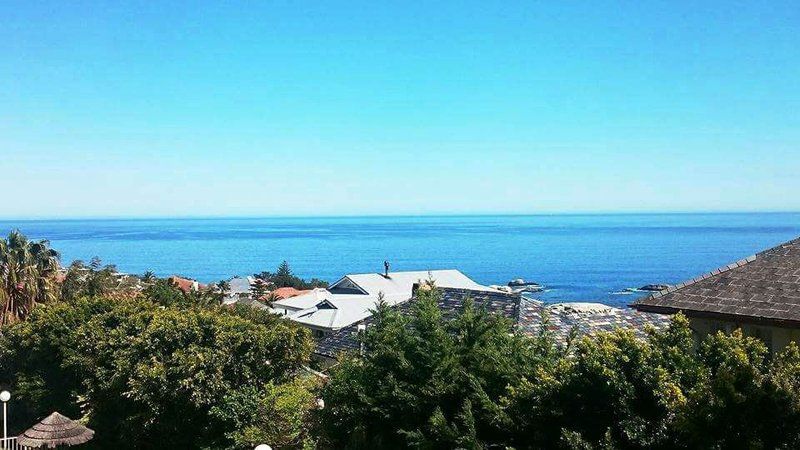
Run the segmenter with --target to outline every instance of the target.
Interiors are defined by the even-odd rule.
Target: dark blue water
[[[0,221],[0,233],[16,227],[33,238],[48,238],[66,262],[98,256],[125,272],[140,273],[151,269],[159,275],[180,274],[207,281],[274,269],[284,258],[298,275],[333,281],[343,274],[381,271],[383,260],[390,260],[393,270],[457,268],[483,284],[504,284],[510,279],[520,277],[545,284],[549,290],[540,296],[546,300],[593,300],[613,304],[629,303],[634,297],[613,292],[650,283],[676,283],[800,235],[800,213],[777,213],[773,214],[699,214],[404,217],[112,220]]]

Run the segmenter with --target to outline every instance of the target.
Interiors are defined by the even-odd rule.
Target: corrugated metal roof
[[[441,287],[470,289],[474,291],[494,292],[495,290],[481,285],[472,280],[458,270],[435,270],[431,271],[393,272],[388,278],[381,274],[359,274],[347,275],[329,288],[334,290],[337,285],[345,282],[354,284],[367,294],[337,294],[325,289],[317,289],[306,294],[273,302],[274,309],[284,309],[297,311],[287,316],[292,320],[312,327],[335,330],[345,327],[370,315],[381,295],[390,306],[403,302],[411,298],[414,284],[420,284],[432,278],[436,285]],[[317,308],[321,302],[328,302],[333,308]]]
[[[385,295],[406,295],[411,296],[412,289],[414,284],[421,284],[428,280],[433,280],[438,287],[462,288],[476,290],[492,290],[477,283],[458,270],[452,269],[450,270],[414,271],[398,272],[390,272],[388,278],[380,273],[352,274],[345,277],[357,285],[370,295],[377,295],[380,291]],[[337,287],[335,282],[331,289]]]

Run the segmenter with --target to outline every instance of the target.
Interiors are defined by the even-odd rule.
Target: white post
[[[7,448],[8,441],[7,432],[7,402],[4,401],[3,404],[3,449],[6,450]]]
[[[2,391],[0,394],[0,400],[3,404],[3,450],[8,448],[7,423],[7,402],[10,400],[11,396],[10,392],[6,391]]]

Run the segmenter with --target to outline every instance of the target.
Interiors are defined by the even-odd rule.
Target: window
[[[363,290],[349,279],[345,278],[330,288],[329,289],[330,293],[341,294],[364,294]]]

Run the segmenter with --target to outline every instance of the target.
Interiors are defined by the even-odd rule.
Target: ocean
[[[97,257],[126,273],[142,273],[150,269],[160,276],[178,274],[207,282],[274,269],[285,259],[297,275],[334,281],[346,273],[382,272],[384,259],[390,261],[392,271],[456,268],[482,284],[506,284],[510,279],[521,278],[543,284],[546,291],[533,295],[546,301],[597,301],[616,306],[630,303],[638,294],[620,294],[624,289],[652,283],[678,283],[800,235],[800,213],[729,214],[636,214],[574,215],[372,217],[160,219],[90,220],[0,220],[0,233],[17,228],[33,239],[49,239],[53,247],[62,253],[62,262]]]

